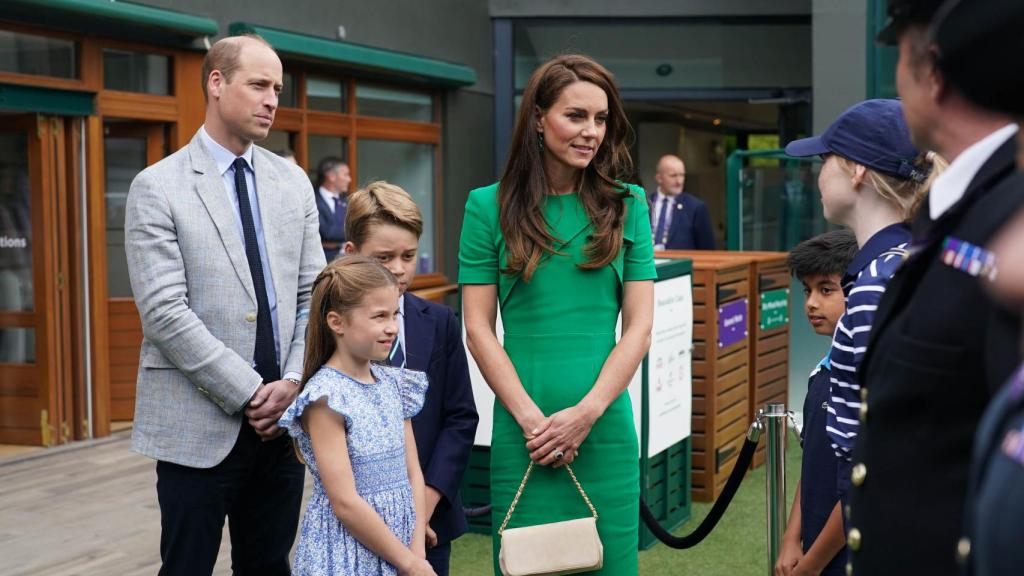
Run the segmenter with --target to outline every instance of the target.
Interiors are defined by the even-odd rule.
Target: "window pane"
[[[606,22],[585,22],[525,21],[514,28],[514,69],[516,90],[522,90],[534,70],[547,59],[564,53],[582,53],[591,56],[612,71],[622,89],[749,88],[805,87],[811,85],[811,23],[761,23],[708,21],[624,22],[610,20]]]
[[[358,84],[356,88],[356,110],[359,115],[383,117],[424,122],[433,122],[433,100],[431,95],[418,92]]]
[[[344,86],[341,80],[309,76],[307,80],[307,109],[334,112],[346,112]]]
[[[30,311],[34,309],[33,296],[32,236],[30,199],[31,195],[28,169],[27,138],[24,132],[0,132],[0,311]]]
[[[259,143],[260,146],[283,157],[286,153],[290,153],[292,158],[294,158],[294,147],[293,142],[294,134],[289,132],[278,130],[270,130],[267,138],[263,141]]]
[[[74,41],[0,30],[0,71],[65,78],[78,78],[76,47]]]
[[[434,168],[435,146],[430,144],[360,139],[357,144],[358,150],[358,171],[360,182],[364,184],[378,180],[384,180],[401,187],[409,193],[418,205],[423,215],[424,227],[420,241],[418,271],[422,273],[436,271],[436,253],[434,242],[435,233],[434,212]]]
[[[36,359],[35,350],[35,328],[0,328],[0,363],[35,363]]]
[[[310,176],[311,181],[315,184],[317,180],[317,167],[321,160],[329,156],[342,158],[344,160],[348,161],[348,152],[347,139],[343,137],[335,136],[309,135],[308,140],[309,147],[308,154],[309,165],[307,170]]]
[[[776,159],[762,158],[756,163],[752,157],[740,171],[739,175],[741,188],[740,207],[742,230],[740,250],[781,251],[790,249],[800,242],[833,228],[824,218],[821,208],[821,195],[817,183],[822,163],[816,159]]]
[[[296,93],[295,78],[293,74],[286,72],[283,75],[283,84],[281,93],[279,95],[279,107],[297,107],[297,98]]]
[[[112,49],[103,49],[104,69],[104,85],[106,89],[164,95],[170,95],[171,89],[170,56]]]
[[[125,237],[124,227],[126,201],[130,185],[135,176],[146,167],[147,155],[147,143],[144,137],[133,138],[105,137],[104,143],[106,222],[107,261],[108,275],[108,293],[110,297],[132,297],[124,245]]]

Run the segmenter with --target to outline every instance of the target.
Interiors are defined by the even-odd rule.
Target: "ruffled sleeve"
[[[428,376],[423,372],[406,369],[401,369],[397,375],[398,379],[398,386],[401,398],[403,419],[410,419],[417,415],[421,410],[425,401],[425,396],[428,386]]]
[[[277,425],[286,430],[291,437],[298,438],[305,433],[302,427],[301,418],[305,408],[325,397],[328,407],[344,417],[347,430],[349,426],[349,416],[346,406],[346,400],[340,386],[329,379],[325,378],[320,373],[309,380],[303,389],[293,402],[284,412]]]

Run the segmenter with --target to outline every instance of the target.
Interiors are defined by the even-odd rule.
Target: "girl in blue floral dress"
[[[310,308],[302,391],[278,423],[294,438],[315,483],[304,516],[294,562],[295,575],[392,576],[436,576],[425,556],[424,484],[410,422],[423,405],[427,382],[424,373],[370,363],[386,360],[397,337],[398,285],[392,274],[375,261],[359,256],[344,256],[330,263],[314,282]]]

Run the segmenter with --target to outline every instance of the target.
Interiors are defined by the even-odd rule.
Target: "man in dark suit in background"
[[[706,204],[696,197],[683,191],[686,173],[685,165],[679,157],[672,155],[665,155],[658,162],[656,175],[657,191],[649,196],[650,212],[655,249],[682,250],[705,249],[710,250],[715,249],[714,234]]]
[[[351,182],[350,167],[341,158],[331,156],[321,159],[317,169],[317,187],[316,202],[319,215],[319,230],[322,244],[327,262],[333,260],[339,253],[345,241],[345,224],[349,187]]]

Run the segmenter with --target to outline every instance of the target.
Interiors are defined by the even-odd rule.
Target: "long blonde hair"
[[[335,336],[327,324],[327,314],[332,311],[342,314],[359,306],[366,294],[374,289],[399,285],[390,271],[373,259],[353,254],[347,254],[339,257],[329,263],[314,280],[307,329],[302,381],[302,386],[326,363],[336,350]]]
[[[911,178],[905,179],[880,172],[866,166],[864,182],[875,190],[877,194],[897,208],[905,221],[911,220],[930,189],[936,177],[948,167],[948,162],[941,156],[934,152],[920,153],[913,163],[914,173]],[[851,175],[859,163],[836,154],[840,166]]]

